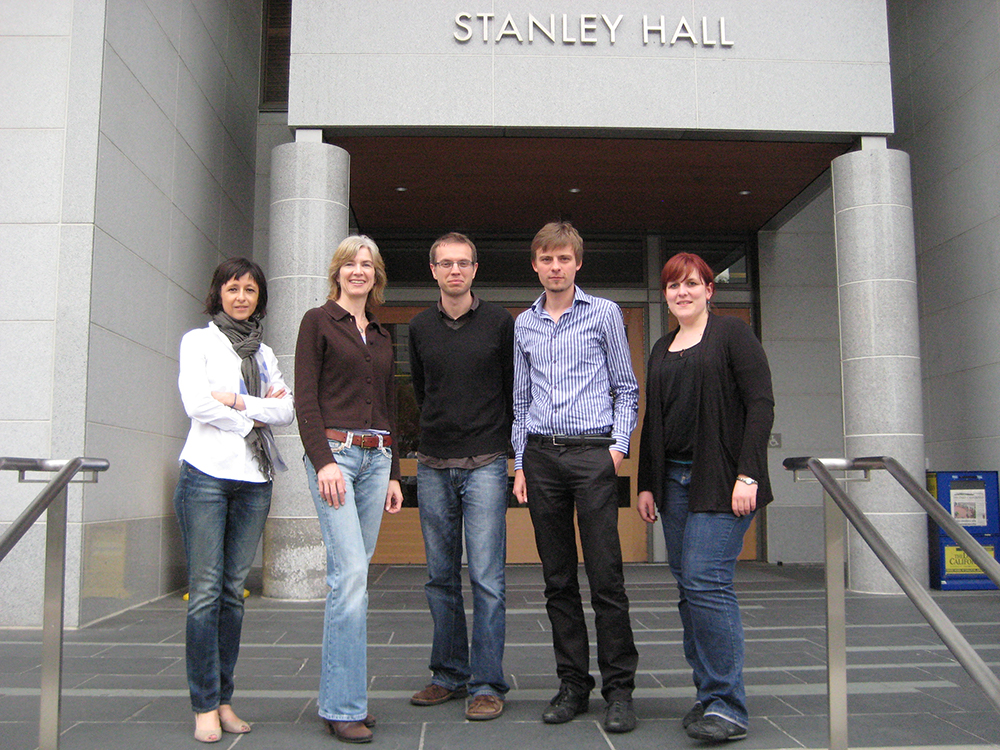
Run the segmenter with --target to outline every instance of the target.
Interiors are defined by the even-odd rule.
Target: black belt
[[[607,434],[561,435],[551,435],[529,434],[526,439],[529,445],[562,447],[579,446],[598,446],[609,447],[615,444],[615,439]]]

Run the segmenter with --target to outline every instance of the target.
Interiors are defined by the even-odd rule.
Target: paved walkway
[[[682,658],[675,589],[663,565],[635,565],[626,571],[640,661],[635,703],[640,725],[631,735],[607,735],[602,731],[603,701],[595,690],[590,713],[560,727],[541,724],[540,713],[557,688],[539,567],[509,566],[506,669],[512,688],[504,715],[493,722],[467,723],[460,700],[427,709],[410,706],[408,697],[428,682],[430,623],[422,590],[423,568],[385,565],[372,570],[369,629],[370,707],[379,720],[372,748],[430,750],[598,750],[704,747],[684,734],[679,721],[693,700],[689,671]],[[850,747],[1000,748],[1000,718],[906,598],[851,594],[848,600]],[[171,749],[196,747],[184,675],[184,602],[175,595],[66,635],[61,750]],[[747,683],[751,720],[750,737],[731,746],[740,750],[827,747],[823,570],[812,566],[776,566],[741,563],[737,576],[747,638]],[[329,737],[315,716],[323,603],[267,600],[255,594],[249,599],[237,678],[236,709],[255,726],[248,736],[226,735],[217,748],[306,750],[344,746]],[[40,631],[0,629],[0,750],[37,748]],[[1000,592],[938,592],[934,597],[991,667],[1000,667]]]

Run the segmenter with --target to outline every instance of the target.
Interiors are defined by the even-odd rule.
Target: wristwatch
[[[753,485],[758,484],[757,480],[744,475],[739,475],[741,476],[737,476],[737,480],[744,483],[748,485]]]

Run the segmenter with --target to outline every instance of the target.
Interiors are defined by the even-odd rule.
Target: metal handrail
[[[27,472],[57,472],[43,489],[0,538],[0,562],[4,559],[42,513],[46,513],[45,575],[44,582],[42,654],[39,726],[39,750],[58,750],[59,739],[64,605],[67,514],[67,487],[70,482],[97,482],[97,473],[107,470],[110,465],[107,460],[81,457],[65,460],[0,457],[0,470],[19,471],[19,482],[41,481],[27,478]],[[89,479],[74,479],[80,471],[92,472]]]
[[[836,507],[853,526],[970,676],[983,691],[996,709],[1000,713],[1000,681],[909,570],[867,517],[849,497],[829,471],[863,471],[866,482],[872,470],[886,470],[971,557],[1000,587],[1000,564],[988,554],[896,460],[890,457],[838,458],[791,457],[782,462],[786,469],[795,472],[795,480],[800,481],[799,472],[808,469],[825,489],[826,507],[828,671],[830,711],[830,749],[837,750],[847,747],[846,676],[846,642],[843,567],[843,522],[836,524]]]

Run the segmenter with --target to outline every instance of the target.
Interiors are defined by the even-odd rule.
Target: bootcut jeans
[[[255,556],[269,510],[272,490],[272,482],[257,483],[215,478],[183,461],[173,501],[188,564],[188,587],[189,597],[186,630],[186,651],[187,673],[193,710],[198,713],[208,712],[231,702],[234,687],[233,676],[239,650],[244,609],[244,583]]]
[[[734,584],[736,560],[742,548],[744,535],[756,512],[739,517],[732,513],[690,512],[688,508],[688,492],[691,474],[691,466],[668,462],[665,479],[664,504],[660,511],[670,569],[678,585],[679,596],[678,607],[683,627],[683,645],[685,657],[692,670],[697,696],[706,714],[720,716],[744,728],[748,725],[743,669],[744,663],[744,634]]]
[[[344,502],[338,509],[331,506],[320,496],[316,472],[307,456],[303,458],[326,549],[328,594],[326,599],[318,707],[320,716],[333,721],[362,721],[367,715],[367,583],[369,564],[375,549],[387,494],[391,463],[391,448],[365,448],[332,440],[329,444],[346,483]]]

